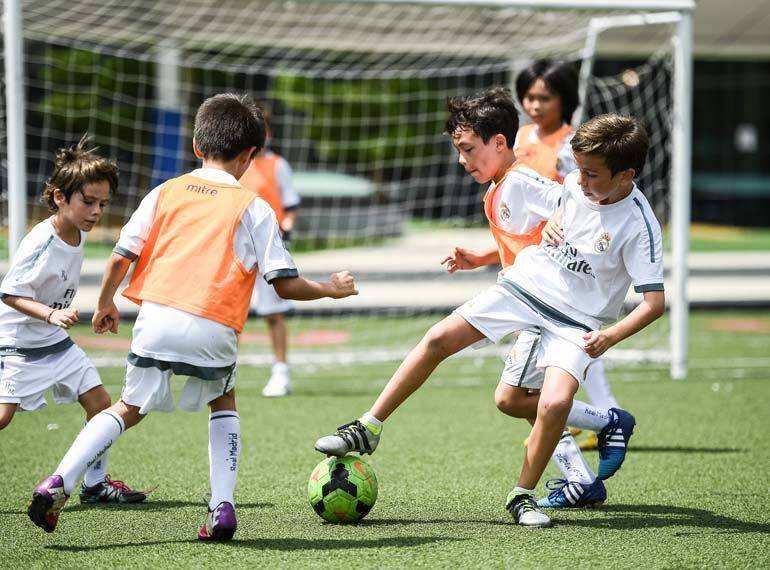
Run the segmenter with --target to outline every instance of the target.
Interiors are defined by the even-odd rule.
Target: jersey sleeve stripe
[[[664,283],[653,283],[649,284],[634,286],[634,291],[637,293],[641,293],[655,291],[664,291]]]
[[[639,209],[644,220],[646,227],[648,235],[650,251],[650,262],[655,264],[654,243],[652,229],[651,225],[649,221],[642,205],[638,198],[634,197],[633,200]]]
[[[270,284],[276,279],[281,278],[295,278],[299,276],[299,273],[297,269],[289,268],[282,268],[284,269],[279,269],[269,272],[263,276],[266,282]]]
[[[120,246],[116,246],[113,248],[113,252],[131,261],[137,260],[138,256],[129,250]]]

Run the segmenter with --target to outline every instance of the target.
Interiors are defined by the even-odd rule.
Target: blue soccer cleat
[[[628,441],[633,433],[636,421],[633,415],[619,408],[609,408],[610,420],[607,426],[598,433],[598,450],[600,459],[598,473],[599,479],[605,480],[613,476],[620,468],[624,461],[627,451]]]
[[[558,478],[549,480],[545,486],[552,492],[537,501],[537,507],[558,509],[569,508],[595,508],[600,506],[606,501],[607,495],[606,489],[601,479],[596,479],[592,484],[581,483]]]

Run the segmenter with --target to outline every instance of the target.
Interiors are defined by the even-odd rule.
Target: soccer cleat
[[[510,491],[506,501],[506,509],[513,517],[516,523],[523,526],[533,528],[542,528],[551,526],[552,522],[550,518],[539,509],[535,501],[534,497],[528,494],[522,494],[514,495],[514,491]]]
[[[366,426],[358,420],[340,426],[334,435],[325,436],[318,439],[315,444],[316,450],[327,455],[341,457],[351,452],[358,452],[362,454],[371,454],[376,448],[380,439],[380,433],[375,434]]]
[[[583,451],[590,451],[597,450],[598,446],[598,438],[596,432],[589,432],[586,438],[578,444],[579,448]]]
[[[144,491],[134,490],[127,486],[124,482],[110,479],[108,474],[104,481],[88,488],[82,483],[79,498],[81,503],[138,503],[145,500],[150,491]]]
[[[262,391],[262,397],[283,397],[289,395],[291,392],[291,381],[288,373],[282,372],[274,372],[265,386]]]
[[[598,473],[599,479],[606,480],[615,474],[620,468],[624,461],[627,451],[628,442],[633,432],[635,424],[635,419],[633,415],[619,408],[610,408],[609,412],[610,418],[608,425],[598,433],[598,450],[600,459]]]
[[[58,475],[54,475],[47,478],[34,489],[32,499],[28,508],[28,515],[31,521],[48,533],[53,532],[57,525],[59,513],[64,506],[69,497],[64,490],[64,485],[62,477]]]
[[[237,528],[237,522],[234,508],[231,503],[223,501],[213,510],[209,509],[204,522],[198,534],[198,539],[204,541],[228,541],[232,539]]]
[[[607,496],[606,489],[601,479],[596,479],[593,483],[587,484],[557,478],[549,480],[545,486],[552,492],[537,501],[537,505],[542,508],[553,508],[557,509],[568,508],[595,508],[601,506],[606,500]]]

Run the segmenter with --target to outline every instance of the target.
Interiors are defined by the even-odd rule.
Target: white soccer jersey
[[[598,328],[600,324],[614,322],[618,317],[629,286],[633,284],[637,292],[663,290],[662,236],[660,227],[646,198],[635,186],[629,196],[618,202],[608,205],[599,205],[588,200],[578,182],[577,173],[571,173],[564,182],[563,200],[564,204],[563,223],[565,242],[558,246],[544,244],[526,249],[518,255],[514,264],[504,272],[503,279],[515,283],[544,303],[593,328]]]
[[[83,249],[86,233],[81,231],[80,245],[72,247],[59,238],[49,218],[35,226],[29,234],[23,239],[8,271],[0,285],[0,294],[30,298],[54,309],[69,308],[77,291],[83,259]],[[59,327],[21,313],[0,302],[0,347],[38,348],[53,345],[68,338],[66,331]]]
[[[492,212],[494,217],[493,222],[498,226],[509,233],[520,234],[528,232],[543,221],[548,219],[556,210],[561,194],[561,186],[550,180],[541,176],[531,168],[519,167],[509,171],[500,183],[498,188],[493,197]]]
[[[281,199],[281,203],[284,209],[288,209],[296,207],[301,203],[301,199],[295,190],[292,183],[292,170],[287,160],[279,156],[275,164],[275,174],[277,183],[279,187]],[[269,152],[268,154],[273,154]]]
[[[235,330],[215,321],[167,306],[145,301],[141,306],[133,331],[131,350],[136,355],[171,362],[180,362],[203,367],[221,367],[233,364],[236,358],[238,337]],[[274,212],[267,203],[256,196],[245,212],[234,236],[234,253],[247,270],[257,268],[267,282],[279,277],[298,277],[295,263],[283,244]],[[147,195],[122,230],[114,251],[130,259],[136,259],[142,251],[154,219],[155,206],[160,192],[160,185]],[[191,172],[193,176],[219,183],[238,184],[237,180],[227,172],[210,168],[202,168]]]

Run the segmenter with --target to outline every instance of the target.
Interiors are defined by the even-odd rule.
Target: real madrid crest
[[[608,232],[603,232],[596,241],[594,247],[595,251],[600,254],[605,252],[609,249],[611,237]]]
[[[510,210],[507,204],[503,203],[500,207],[499,212],[500,218],[501,220],[506,222],[510,220],[511,214]]]

